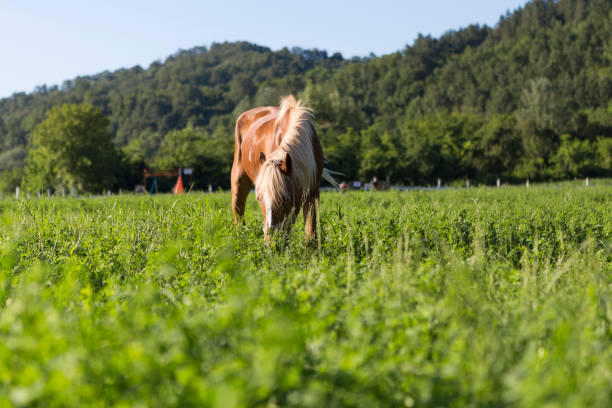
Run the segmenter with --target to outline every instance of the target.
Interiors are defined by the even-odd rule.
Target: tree
[[[23,168],[19,167],[15,167],[10,170],[0,171],[0,192],[14,192],[16,187],[20,185],[22,174]]]
[[[596,157],[596,153],[588,140],[580,140],[574,139],[568,134],[561,135],[561,145],[552,160],[555,165],[556,176],[560,178],[574,177],[582,175],[589,175],[594,171]]]
[[[555,96],[552,90],[552,83],[546,78],[537,78],[529,80],[527,87],[524,88],[521,95],[520,106],[517,112],[517,119],[522,122],[533,121],[539,130],[554,128],[554,124]]]
[[[429,183],[439,177],[445,180],[468,176],[469,163],[462,163],[462,157],[466,156],[470,146],[469,137],[475,134],[481,122],[470,115],[441,112],[435,115],[428,115],[416,120],[406,118],[402,124],[401,132],[404,139],[406,168],[412,181]]]
[[[349,127],[345,132],[338,132],[329,126],[320,130],[318,135],[322,144],[325,148],[325,160],[328,162],[327,166],[336,171],[342,173],[345,180],[357,180],[360,163],[360,133]]]
[[[363,179],[371,179],[375,177],[382,179],[388,177],[396,180],[397,166],[404,161],[399,159],[399,155],[402,150],[399,139],[388,132],[381,132],[375,125],[366,129],[361,132],[361,147],[359,176]]]
[[[598,166],[601,170],[603,175],[608,177],[612,176],[612,138],[606,138],[602,137],[597,139],[595,146],[596,147],[597,161]]]
[[[166,135],[155,160],[155,167],[166,169],[183,168],[188,167],[194,170],[195,188],[204,188],[209,184],[225,187],[229,187],[229,175],[233,158],[233,139],[227,136],[231,134],[230,129],[221,123],[212,135],[209,134],[201,129],[191,128],[171,132]]]
[[[466,165],[475,169],[482,179],[486,181],[491,181],[511,171],[513,166],[518,160],[522,154],[521,136],[517,129],[517,125],[516,120],[513,115],[509,115],[498,114],[492,116],[486,123],[475,132],[465,156],[463,158]]]
[[[79,191],[93,192],[112,187],[115,180],[115,169],[118,162],[118,155],[108,130],[109,122],[99,109],[87,104],[66,104],[52,108],[47,114],[46,118],[34,129],[32,144],[26,163],[25,174],[22,183],[25,189],[33,190],[74,186]]]

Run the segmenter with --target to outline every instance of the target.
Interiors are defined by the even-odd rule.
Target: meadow
[[[233,227],[229,193],[0,201],[0,406],[251,407],[510,407],[612,407],[612,187],[567,184],[493,189],[472,188],[435,191],[322,193],[317,248],[304,244],[301,219],[288,238],[266,246],[263,242],[260,211],[251,193],[244,227]]]

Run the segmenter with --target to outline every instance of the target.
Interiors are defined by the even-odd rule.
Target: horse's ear
[[[262,164],[266,161],[266,157],[264,153],[262,152],[260,152],[259,159],[260,164]]]
[[[292,169],[292,161],[291,157],[289,153],[286,153],[285,157],[280,166],[281,171],[287,174],[290,174]]]

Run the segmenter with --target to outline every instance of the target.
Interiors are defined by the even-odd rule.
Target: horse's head
[[[295,187],[292,175],[292,160],[290,155],[286,152],[277,150],[271,154],[268,159],[262,151],[259,158],[261,167],[259,173],[256,184],[256,196],[262,210],[264,217],[264,233],[267,240],[271,238],[273,232],[279,229],[287,230],[295,220]]]

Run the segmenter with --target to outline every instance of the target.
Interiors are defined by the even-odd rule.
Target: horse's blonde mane
[[[283,98],[280,103],[280,111],[275,123],[274,129],[289,115],[287,129],[277,150],[271,153],[260,170],[256,183],[256,192],[258,196],[263,196],[270,200],[270,205],[275,206],[281,199],[286,198],[290,190],[286,185],[286,180],[281,173],[279,166],[274,163],[282,162],[288,153],[291,157],[292,163],[291,178],[295,186],[301,194],[303,202],[312,190],[316,188],[316,176],[317,166],[314,154],[313,143],[314,131],[312,111],[291,95]]]

